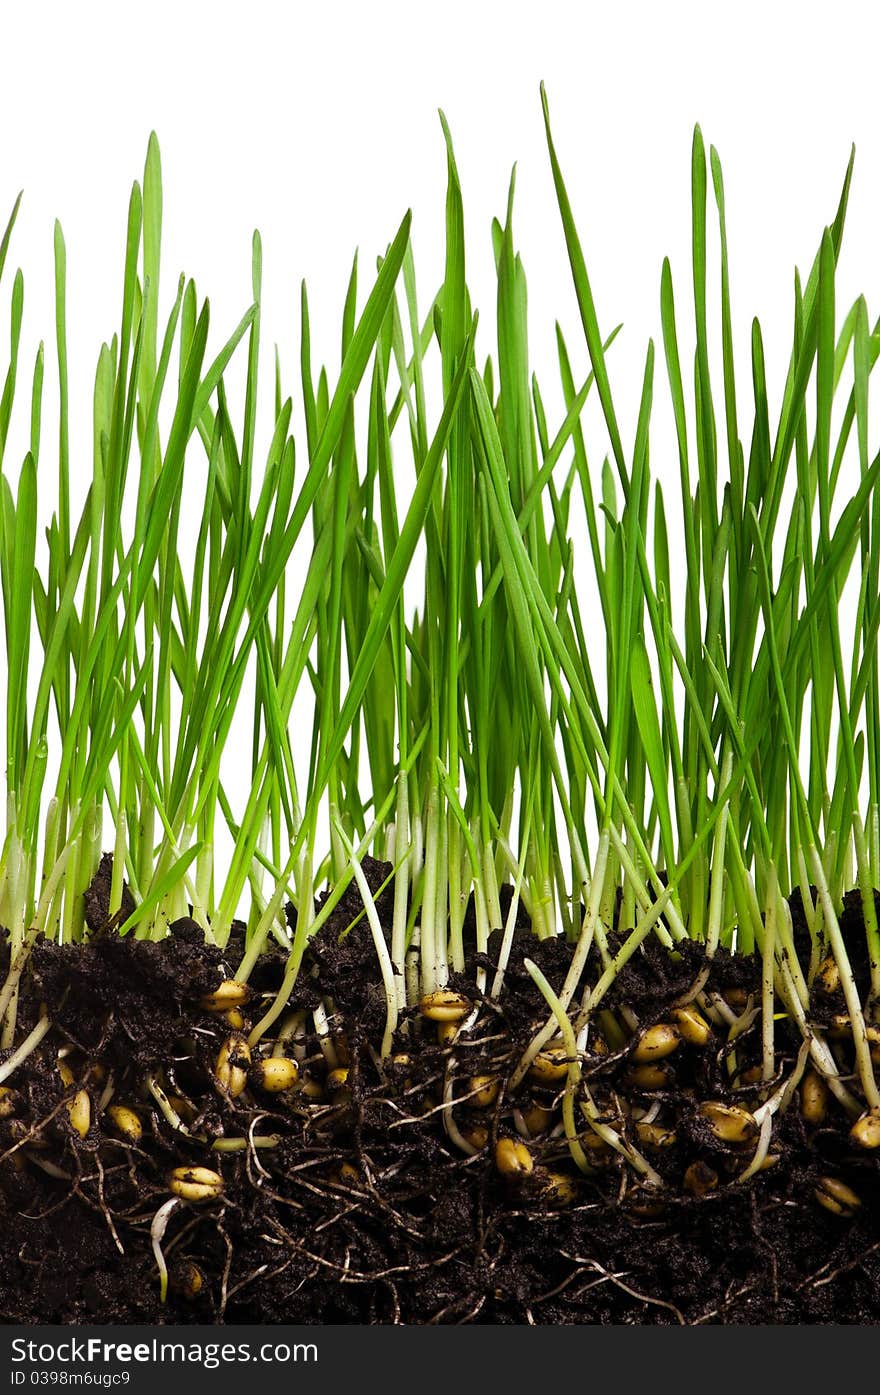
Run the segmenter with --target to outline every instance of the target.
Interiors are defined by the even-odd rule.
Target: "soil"
[[[521,961],[527,952],[558,987],[571,951],[563,941],[535,941],[521,917],[500,1001],[481,1003],[472,1029],[443,1045],[434,1024],[413,1011],[400,1026],[391,1062],[378,1061],[385,1002],[358,891],[352,887],[312,944],[289,1008],[302,1013],[302,1027],[287,1049],[299,1059],[300,1083],[285,1094],[262,1094],[252,1081],[234,1098],[217,1084],[214,1065],[231,1026],[200,1002],[235,971],[244,928],[237,925],[225,953],[206,945],[194,921],[178,921],[158,944],[119,937],[107,915],[110,862],[105,858],[87,899],[90,938],[71,947],[38,941],[22,986],[17,1041],[47,1009],[54,1029],[9,1080],[0,1121],[0,1320],[9,1323],[755,1324],[880,1323],[880,1151],[859,1150],[849,1139],[850,1120],[832,1100],[821,1124],[806,1124],[797,1099],[775,1119],[771,1166],[739,1182],[755,1147],[718,1142],[697,1106],[709,1099],[754,1110],[763,1098],[749,1071],[761,1057],[757,1024],[736,1038],[736,1060],[717,1031],[701,1048],[684,1042],[662,1064],[663,1082],[651,1086],[633,1076],[632,1041],[612,1039],[628,1009],[643,1027],[662,1021],[704,968],[698,949],[673,957],[651,940],[625,969],[583,1071],[605,1118],[636,1143],[638,1115],[648,1110],[665,1146],[637,1143],[663,1181],[648,1188],[614,1150],[594,1147],[588,1177],[573,1166],[565,1139],[556,1133],[561,1085],[527,1082],[514,1094],[506,1081],[546,1011]],[[222,1195],[199,1204],[182,1201],[172,1211],[161,1243],[171,1276],[164,1304],[149,1231],[175,1167],[208,1166],[222,1175]],[[547,1109],[551,1127],[529,1139],[533,1171],[511,1181],[494,1164],[498,1139],[520,1139],[516,1121],[535,1104]],[[755,962],[718,954],[705,986],[747,1014],[761,971]],[[255,997],[242,1011],[255,1021],[282,981],[283,954],[263,955],[251,980]],[[834,1214],[816,1200],[821,1177],[844,1183],[859,1198],[853,1214]],[[465,1155],[443,1128],[445,1079],[453,1080],[455,1124],[477,1151]],[[106,1105],[126,1104],[137,1114],[143,1134],[136,1144],[115,1129]],[[799,1043],[782,1019],[777,1031],[779,1079],[793,1068]],[[864,943],[858,895],[848,897],[841,926],[853,947]],[[148,1077],[171,1099],[190,1134],[171,1127],[146,1085]],[[90,1097],[90,1121],[84,1138],[74,1129],[68,1107],[82,1090]],[[477,1109],[471,1078],[483,1074],[499,1082],[496,1102]],[[278,1143],[218,1153],[212,1141],[270,1136]],[[328,1011],[331,1045],[316,1036],[311,1013],[321,1003]],[[829,994],[814,1004],[816,1021],[828,1022],[841,1005]],[[388,864],[364,861],[374,890],[388,878]],[[390,923],[393,890],[387,887],[377,903],[383,923]],[[492,937],[485,965],[494,970],[501,932]],[[846,1040],[832,1043],[846,1070]],[[473,994],[473,975],[451,985]],[[61,1050],[69,1084],[57,1069]]]

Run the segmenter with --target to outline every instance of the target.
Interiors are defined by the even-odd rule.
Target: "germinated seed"
[[[679,1047],[681,1038],[677,1028],[668,1023],[657,1023],[645,1030],[640,1037],[632,1053],[633,1059],[638,1062],[651,1062],[662,1059],[670,1055]]]
[[[131,1108],[120,1104],[109,1105],[107,1114],[117,1132],[129,1143],[136,1145],[141,1141],[143,1130],[139,1117]]]
[[[506,1137],[498,1140],[495,1150],[495,1161],[498,1171],[507,1177],[522,1177],[531,1173],[533,1169],[533,1162],[530,1152],[523,1142]]]
[[[577,1190],[574,1180],[565,1174],[548,1171],[544,1176],[541,1183],[540,1194],[547,1205],[553,1207],[565,1207],[573,1204],[577,1196]]]
[[[700,1113],[706,1120],[715,1135],[720,1141],[730,1144],[740,1144],[747,1143],[755,1137],[758,1127],[754,1116],[744,1108],[734,1105],[727,1105],[718,1101],[708,1101],[700,1105]]]
[[[168,1187],[171,1192],[182,1199],[194,1203],[208,1201],[217,1197],[223,1192],[223,1181],[221,1175],[206,1167],[197,1165],[177,1168],[168,1175]]]
[[[806,1122],[812,1125],[818,1125],[823,1122],[827,1114],[829,1091],[822,1077],[815,1070],[809,1070],[804,1075],[801,1086],[801,1112]]]
[[[628,1072],[628,1079],[631,1085],[639,1090],[650,1091],[664,1088],[670,1080],[669,1068],[658,1061],[657,1063],[642,1063],[635,1066]]]
[[[676,1141],[676,1135],[674,1131],[652,1122],[639,1121],[636,1125],[636,1131],[639,1142],[647,1147],[658,1148],[665,1148],[673,1146]]]
[[[552,1044],[537,1054],[529,1070],[529,1075],[533,1081],[543,1084],[551,1084],[563,1080],[568,1075],[569,1061],[565,1046],[561,1043],[557,1045]]]
[[[489,1075],[475,1075],[468,1080],[468,1103],[477,1108],[488,1108],[495,1104],[498,1098],[500,1090],[500,1083],[497,1077]]]
[[[525,1127],[530,1135],[535,1136],[544,1132],[552,1123],[554,1116],[552,1111],[538,1104],[532,1104],[526,1108],[520,1111],[520,1116]]]
[[[423,1015],[433,1021],[445,1023],[461,1021],[470,1010],[471,1004],[463,995],[447,989],[441,989],[427,994],[421,999],[420,1010]]]
[[[840,988],[840,973],[839,968],[833,956],[828,956],[820,964],[815,975],[815,982],[825,993],[830,994],[836,993]]]
[[[257,1088],[268,1093],[280,1093],[291,1089],[297,1084],[299,1077],[299,1069],[296,1061],[285,1057],[267,1057],[254,1063],[250,1076]]]
[[[691,1046],[702,1047],[707,1043],[711,1035],[711,1029],[707,1021],[696,1007],[690,1005],[674,1010],[670,1015],[682,1039]]]
[[[844,1217],[852,1216],[861,1205],[861,1201],[857,1194],[846,1184],[837,1178],[825,1176],[820,1178],[817,1186],[814,1191],[814,1195],[819,1204],[833,1214]]]
[[[67,1104],[67,1110],[71,1125],[79,1136],[84,1139],[88,1133],[91,1121],[91,1102],[88,1092],[81,1088]]]
[[[251,1051],[246,1038],[239,1033],[233,1033],[223,1044],[218,1055],[215,1067],[215,1076],[221,1088],[233,1098],[237,1098],[246,1088],[248,1077],[248,1067],[251,1060]]]
[[[702,1197],[717,1188],[719,1179],[717,1172],[701,1160],[697,1160],[688,1166],[684,1174],[683,1183],[685,1190],[695,1197]]]
[[[251,996],[251,989],[247,984],[233,979],[228,979],[221,982],[217,989],[201,998],[200,1005],[206,1011],[222,1013],[234,1008],[239,1008],[247,1003]]]
[[[880,1147],[880,1109],[876,1108],[866,1112],[856,1120],[850,1131],[850,1137],[859,1147],[872,1150]]]

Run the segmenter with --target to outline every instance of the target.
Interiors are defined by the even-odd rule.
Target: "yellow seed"
[[[729,1007],[734,1010],[741,1013],[748,1006],[749,995],[745,989],[737,987],[733,987],[725,990],[723,995]]]
[[[531,1065],[529,1075],[533,1081],[543,1084],[552,1084],[565,1078],[568,1074],[569,1062],[565,1046],[560,1043],[550,1045],[538,1053]]]
[[[335,1180],[341,1185],[353,1186],[360,1184],[362,1179],[358,1170],[354,1165],[349,1162],[343,1162],[336,1171],[335,1176]]]
[[[759,1083],[763,1078],[763,1071],[761,1066],[756,1064],[746,1068],[739,1073],[736,1078],[737,1087],[745,1087]]]
[[[683,1180],[684,1189],[696,1197],[701,1197],[718,1186],[718,1174],[704,1162],[697,1160],[686,1169]]]
[[[335,1093],[345,1088],[347,1084],[349,1076],[349,1069],[346,1067],[340,1067],[329,1072],[326,1078],[326,1087],[329,1092]]]
[[[552,1111],[537,1103],[533,1103],[521,1111],[522,1121],[530,1136],[536,1136],[544,1132],[551,1124],[554,1116]]]
[[[245,983],[232,979],[228,979],[221,982],[217,989],[201,998],[200,1005],[206,1011],[221,1013],[233,1008],[238,1008],[247,1003],[252,995],[250,987]]]
[[[470,1010],[472,1004],[463,995],[451,990],[441,989],[425,995],[420,1002],[420,1011],[426,1017],[435,1022],[460,1022]]]
[[[717,1101],[707,1101],[700,1106],[700,1111],[718,1140],[730,1144],[743,1144],[754,1138],[757,1132],[757,1124],[753,1115],[742,1107],[734,1105],[727,1105]]]
[[[498,1140],[495,1150],[495,1163],[499,1172],[508,1177],[514,1178],[523,1177],[531,1173],[533,1169],[533,1163],[531,1155],[525,1144],[517,1140],[505,1137]]]
[[[800,1095],[801,1103],[801,1112],[806,1122],[812,1125],[817,1125],[823,1122],[827,1113],[829,1094],[828,1088],[820,1075],[814,1069],[806,1072],[803,1078]]]
[[[628,1210],[639,1218],[654,1219],[664,1214],[666,1208],[663,1203],[656,1201],[650,1201],[641,1199],[647,1194],[644,1192],[634,1192],[635,1199],[628,1202]]]
[[[190,1123],[196,1118],[196,1111],[192,1104],[182,1096],[175,1094],[168,1094],[166,1097],[175,1114],[185,1123]]]
[[[540,1195],[548,1206],[561,1208],[573,1204],[576,1199],[577,1191],[574,1180],[565,1174],[549,1171],[543,1177],[540,1189]]]
[[[254,1063],[251,1075],[256,1086],[261,1090],[268,1093],[281,1093],[294,1087],[299,1079],[299,1069],[295,1060],[283,1057],[268,1057]]]
[[[589,1129],[580,1137],[581,1146],[596,1158],[607,1157],[612,1151],[612,1145],[603,1137],[593,1129]]]
[[[500,1090],[500,1083],[497,1077],[489,1075],[474,1075],[468,1082],[468,1103],[477,1108],[488,1108],[495,1104],[498,1098]]]
[[[682,1039],[690,1045],[701,1047],[707,1044],[711,1034],[710,1025],[696,1007],[689,1005],[674,1010],[670,1015]]]
[[[11,1117],[15,1113],[18,1103],[18,1099],[14,1090],[9,1087],[0,1085],[0,1119],[6,1119]]]
[[[251,1060],[251,1052],[246,1038],[238,1033],[233,1033],[226,1039],[218,1054],[215,1067],[215,1076],[220,1087],[232,1098],[237,1098],[245,1089],[248,1077],[247,1069]]]
[[[182,1297],[193,1300],[200,1294],[204,1286],[204,1275],[198,1266],[190,1260],[183,1260],[175,1269],[172,1281],[172,1286]]]
[[[666,1148],[674,1145],[676,1141],[676,1135],[674,1131],[659,1125],[649,1122],[639,1121],[636,1125],[636,1132],[639,1140],[645,1147],[660,1148]]]
[[[489,1139],[489,1130],[485,1125],[479,1124],[475,1124],[469,1127],[462,1128],[459,1130],[463,1139],[479,1152],[485,1148]]]
[[[74,1082],[75,1077],[71,1068],[63,1058],[59,1058],[58,1063],[58,1073],[63,1085],[67,1087],[71,1086]]]
[[[138,1115],[126,1105],[116,1104],[109,1106],[107,1113],[115,1129],[125,1140],[133,1145],[137,1145],[141,1141],[143,1130]]]
[[[661,1063],[643,1063],[635,1066],[628,1073],[628,1079],[631,1085],[637,1089],[644,1091],[651,1091],[664,1088],[669,1082],[669,1069]]]
[[[84,1139],[88,1133],[91,1121],[91,1102],[88,1092],[81,1088],[67,1104],[67,1110],[71,1125],[77,1134]]]
[[[838,966],[833,956],[828,956],[820,964],[815,975],[815,984],[827,994],[836,993],[840,987],[840,974]]]
[[[861,1201],[857,1194],[846,1184],[839,1179],[825,1176],[820,1178],[818,1185],[814,1191],[814,1195],[819,1204],[833,1214],[844,1217],[852,1216],[861,1205]]]
[[[222,1013],[223,1019],[226,1023],[233,1031],[242,1032],[246,1024],[246,1020],[238,1007],[230,1007]]]
[[[880,1148],[880,1108],[874,1108],[861,1115],[853,1125],[850,1131],[850,1137],[860,1147],[867,1149],[875,1149]]]
[[[213,1200],[223,1192],[223,1181],[221,1176],[214,1171],[203,1166],[194,1165],[175,1168],[168,1176],[168,1188],[175,1195],[184,1200],[195,1203]]]
[[[670,1055],[679,1047],[681,1038],[676,1028],[668,1023],[657,1023],[647,1028],[640,1037],[632,1053],[633,1059],[638,1062],[651,1062],[662,1059]]]

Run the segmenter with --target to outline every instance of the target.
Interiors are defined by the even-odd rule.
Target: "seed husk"
[[[130,1107],[120,1104],[113,1104],[108,1107],[107,1114],[117,1133],[130,1144],[135,1145],[140,1143],[143,1131],[139,1116]]]
[[[553,1084],[567,1077],[569,1064],[565,1046],[560,1043],[550,1045],[537,1054],[529,1069],[529,1075],[533,1081],[543,1084]]]
[[[334,1180],[341,1185],[351,1186],[355,1186],[360,1184],[362,1180],[361,1176],[357,1168],[351,1163],[347,1161],[342,1163],[336,1171]]]
[[[301,1079],[300,1094],[310,1103],[319,1103],[323,1101],[324,1097],[324,1089],[320,1082],[313,1076],[306,1075]]]
[[[754,1117],[748,1110],[736,1105],[727,1105],[719,1101],[707,1101],[700,1105],[699,1111],[719,1141],[730,1144],[745,1144],[756,1136],[758,1127]]]
[[[222,1013],[222,1018],[233,1031],[244,1032],[246,1025],[246,1019],[238,1007],[230,1007]]]
[[[281,1093],[291,1089],[297,1084],[299,1077],[299,1068],[297,1062],[289,1058],[272,1056],[255,1061],[251,1071],[251,1078],[257,1088],[267,1093]]]
[[[500,1091],[500,1082],[497,1077],[485,1074],[472,1076],[468,1082],[468,1096],[467,1103],[476,1108],[489,1108],[497,1101]]]
[[[681,1037],[676,1027],[669,1023],[661,1022],[648,1027],[641,1035],[632,1052],[632,1058],[639,1063],[651,1062],[662,1059],[672,1054],[680,1045]]]
[[[12,1088],[4,1086],[0,1086],[0,1119],[7,1119],[11,1117],[15,1114],[19,1102],[17,1093]]]
[[[467,1015],[471,1007],[470,1001],[461,994],[447,989],[442,989],[426,994],[420,1001],[420,1012],[430,1020],[443,1023],[459,1022]]]
[[[705,1046],[711,1035],[711,1029],[707,1021],[696,1007],[689,1005],[674,1010],[670,1015],[674,1024],[683,1040],[688,1044],[697,1047]]]
[[[81,1088],[67,1104],[67,1110],[71,1125],[77,1134],[84,1139],[88,1133],[91,1121],[91,1101],[87,1090]]]
[[[801,1086],[801,1113],[806,1122],[812,1125],[820,1125],[825,1119],[827,1114],[829,1091],[827,1086],[821,1076],[815,1070],[809,1070],[804,1075]]]
[[[857,1194],[845,1183],[837,1178],[824,1176],[819,1179],[818,1184],[814,1191],[815,1198],[821,1206],[833,1214],[843,1217],[850,1217],[861,1207],[861,1201]]]
[[[346,1088],[349,1077],[349,1071],[348,1067],[340,1067],[329,1072],[326,1078],[326,1088],[331,1093],[336,1093]]]
[[[498,1140],[495,1150],[495,1163],[498,1171],[503,1175],[511,1178],[524,1177],[533,1171],[534,1164],[529,1150],[523,1142],[505,1137]]]
[[[200,998],[200,1005],[205,1011],[222,1013],[234,1008],[239,1008],[245,1005],[251,998],[252,992],[248,984],[234,979],[227,979],[222,981],[214,991]]]
[[[859,1147],[871,1150],[880,1148],[880,1109],[876,1108],[863,1113],[854,1123],[850,1131],[850,1137]]]
[[[168,1187],[171,1192],[182,1199],[194,1203],[203,1202],[217,1198],[223,1192],[223,1179],[218,1173],[204,1166],[195,1165],[175,1168],[168,1176]]]
[[[697,1160],[689,1165],[684,1174],[683,1183],[685,1190],[695,1197],[702,1197],[717,1188],[719,1179],[717,1172],[702,1160]]]
[[[233,1033],[224,1042],[217,1057],[215,1068],[215,1076],[220,1087],[232,1098],[240,1096],[246,1087],[248,1078],[248,1069],[251,1059],[251,1050],[246,1038],[239,1033]]]
[[[59,1076],[65,1088],[70,1087],[74,1082],[75,1078],[72,1069],[64,1058],[59,1058],[57,1067]]]

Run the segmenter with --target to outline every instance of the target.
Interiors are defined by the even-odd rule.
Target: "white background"
[[[491,321],[493,290],[489,223],[503,212],[510,166],[518,160],[517,231],[530,283],[533,358],[545,378],[554,373],[553,324],[558,317],[577,344],[577,322],[543,140],[537,83],[547,82],[558,145],[587,254],[603,328],[623,320],[626,332],[615,351],[615,390],[630,402],[648,334],[658,334],[658,275],[663,254],[671,255],[679,300],[686,309],[689,244],[689,154],[694,120],[722,154],[728,198],[735,323],[739,344],[748,346],[751,314],[759,312],[765,332],[772,382],[777,380],[790,324],[793,266],[806,270],[836,202],[851,140],[859,148],[839,293],[842,303],[863,290],[873,312],[880,303],[880,149],[876,73],[880,21],[873,3],[639,3],[399,3],[309,3],[84,3],[5,6],[0,44],[0,217],[22,187],[25,198],[10,261],[26,272],[25,373],[40,335],[52,346],[52,222],[60,216],[67,238],[75,468],[90,471],[90,393],[97,348],[117,324],[127,199],[153,126],[161,139],[165,185],[165,303],[184,269],[211,298],[216,343],[249,303],[250,233],[258,225],[264,238],[266,339],[279,342],[289,390],[296,388],[299,278],[308,278],[315,315],[316,358],[336,362],[339,315],[352,252],[359,245],[364,276],[411,206],[421,299],[426,304],[441,275],[445,159],[436,109],[442,104],[452,127],[464,189],[472,288],[486,323]]]

